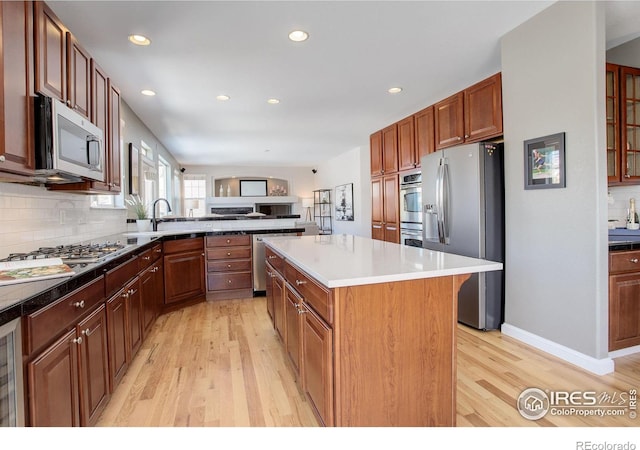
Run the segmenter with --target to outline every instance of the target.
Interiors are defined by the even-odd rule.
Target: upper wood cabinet
[[[0,95],[0,181],[28,181],[24,178],[33,174],[34,162],[33,141],[34,137],[33,118],[33,4],[29,1],[24,2],[0,2],[0,75],[2,79]]]
[[[607,177],[609,185],[634,184],[640,184],[640,69],[607,63],[606,68],[606,137]]]
[[[435,151],[435,135],[434,112],[434,106],[430,106],[414,114],[415,142],[416,167],[420,167],[421,158]]]
[[[67,41],[67,51],[68,97],[67,102],[70,107],[91,120],[91,58],[71,33],[67,32],[66,43]]]
[[[621,179],[621,172],[620,168],[621,162],[620,139],[619,73],[620,71],[618,65],[608,63],[606,66],[606,141],[607,166],[607,176],[609,185],[620,183]]]
[[[620,68],[620,79],[621,129],[620,133],[621,151],[621,168],[622,182],[635,184],[640,183],[640,69],[622,66]]]
[[[68,83],[67,74],[67,48],[66,39],[68,30],[46,4],[41,1],[36,1],[34,5],[35,49],[35,90],[40,93],[57,99],[66,103]]]
[[[413,169],[419,164],[419,160],[416,155],[415,136],[415,127],[414,116],[410,116],[397,123],[398,160],[399,170]]]
[[[499,73],[474,85],[435,104],[435,142],[437,150],[467,142],[474,142],[501,135],[503,130],[502,117],[501,74]]]
[[[382,136],[383,174],[388,174],[398,172],[398,149],[397,124],[394,124],[387,127],[382,130]]]
[[[121,166],[122,150],[120,146],[121,142],[121,97],[119,89],[111,84],[109,80],[109,109],[108,132],[109,136],[106,154],[107,162],[107,173],[106,175],[110,193],[117,193],[121,191]]]
[[[378,131],[370,136],[370,154],[371,176],[377,176],[382,175],[383,168],[382,139],[382,131]]]

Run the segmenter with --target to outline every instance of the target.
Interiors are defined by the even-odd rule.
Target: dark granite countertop
[[[121,242],[129,245],[123,252],[104,258],[101,262],[87,264],[84,268],[76,265],[73,269],[75,274],[68,277],[26,282],[0,286],[0,326],[21,316],[29,314],[51,303],[102,275],[107,271],[118,266],[134,255],[137,255],[159,242],[170,240],[219,235],[248,234],[285,233],[304,232],[304,228],[289,228],[275,229],[264,229],[212,231],[205,231],[195,232],[175,230],[175,232],[165,231],[153,236],[146,232],[144,236],[136,236],[136,233],[124,233],[92,239],[92,242],[101,241]]]

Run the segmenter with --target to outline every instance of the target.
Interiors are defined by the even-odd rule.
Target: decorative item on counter
[[[230,185],[227,185],[227,197],[230,197],[231,195],[231,189]]]
[[[269,192],[269,196],[284,196],[288,195],[286,190],[283,186],[277,185],[273,187],[272,187]]]
[[[635,198],[630,198],[630,204],[627,217],[627,224],[626,228],[630,230],[636,230],[640,229],[640,223],[636,209],[635,202]]]
[[[138,195],[131,194],[129,199],[125,199],[125,202],[129,205],[136,216],[136,225],[139,232],[149,231],[151,227],[151,221],[148,217],[148,212],[147,207],[144,202],[142,198]]]
[[[221,183],[219,190],[219,197],[223,197],[224,195],[224,190],[222,185]]]

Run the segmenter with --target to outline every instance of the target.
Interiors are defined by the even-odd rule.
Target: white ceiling
[[[544,1],[231,1],[47,1],[53,10],[120,88],[123,99],[182,165],[230,165],[311,166],[338,154],[368,143],[369,134],[501,70],[499,38],[554,2]],[[608,41],[620,43],[637,36],[640,2],[608,2]],[[305,43],[293,43],[286,37],[292,29],[305,29],[311,36]],[[147,35],[153,43],[147,47],[134,46],[126,38],[132,33]],[[391,96],[386,89],[401,85],[403,92]],[[157,91],[156,97],[141,96],[142,88]],[[282,100],[277,106],[265,103],[270,96]],[[232,97],[223,103],[214,99],[220,93]]]

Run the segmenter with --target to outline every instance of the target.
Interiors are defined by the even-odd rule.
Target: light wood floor
[[[228,427],[243,426],[318,426],[316,421],[303,395],[296,386],[280,343],[266,313],[265,297],[248,299],[207,302],[160,316],[101,417],[98,426]],[[517,397],[526,387],[538,387],[542,389],[575,391],[584,390],[617,394],[640,388],[640,355],[617,358],[615,373],[605,376],[596,376],[496,332],[481,332],[459,325],[458,332],[458,356],[457,425],[463,427],[512,426],[542,427],[555,426],[640,426],[640,418],[610,417],[547,416],[535,422],[522,418],[515,407]]]

